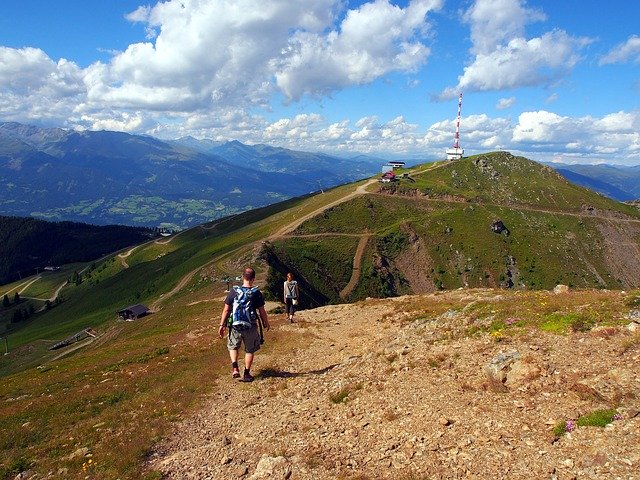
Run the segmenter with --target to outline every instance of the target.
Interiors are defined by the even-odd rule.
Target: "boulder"
[[[520,352],[515,351],[505,353],[500,353],[487,363],[484,367],[484,371],[491,382],[504,384],[507,378],[507,375],[514,363],[521,358]]]
[[[500,234],[504,233],[507,236],[511,235],[509,230],[500,218],[492,222],[491,227],[492,231],[495,233]]]
[[[529,362],[524,362],[520,360],[516,360],[506,374],[505,384],[510,387],[515,386],[524,385],[541,376],[542,370],[537,364]]]

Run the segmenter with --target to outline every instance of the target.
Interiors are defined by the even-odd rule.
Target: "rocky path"
[[[214,391],[198,412],[176,424],[175,433],[159,445],[148,466],[170,479],[285,478],[296,479],[459,478],[498,479],[552,478],[567,479],[640,478],[640,380],[638,372],[640,354],[637,348],[627,348],[630,334],[625,327],[563,336],[524,330],[519,335],[498,343],[490,334],[467,336],[468,328],[486,320],[465,313],[478,302],[502,302],[500,291],[452,291],[446,294],[371,301],[348,305],[329,306],[298,313],[299,324],[274,322],[284,345],[274,345],[258,354],[255,365],[256,381],[250,384],[233,381],[226,373],[215,380]],[[550,429],[561,420],[572,418],[616,402],[622,418],[603,428],[582,426],[556,440]],[[504,383],[486,375],[485,366],[505,352],[517,360],[504,370]],[[421,316],[419,305],[423,302],[450,302],[457,305],[436,316]]]

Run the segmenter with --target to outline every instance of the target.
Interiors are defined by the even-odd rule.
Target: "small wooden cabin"
[[[150,310],[145,306],[141,304],[137,304],[135,305],[129,306],[116,312],[121,319],[131,321],[135,320],[150,313]]]

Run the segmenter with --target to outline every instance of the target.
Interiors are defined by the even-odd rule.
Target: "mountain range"
[[[387,160],[380,157],[355,154],[349,158],[262,145],[247,145],[237,141],[221,142],[190,137],[167,141],[151,137],[110,131],[72,131],[59,128],[44,128],[12,122],[0,123],[0,215],[30,216],[47,220],[86,222],[100,225],[113,224],[181,229],[301,195],[368,177],[380,171]],[[606,165],[555,165],[554,167],[569,180],[620,201],[640,199],[640,167],[622,167]],[[419,163],[417,159],[407,160],[407,166]]]
[[[182,228],[362,178],[381,170],[379,160],[354,160],[271,147],[264,145],[248,146],[235,141],[220,144],[188,138],[170,142],[162,141],[152,137],[105,131],[69,131],[57,128],[42,128],[14,123],[0,123],[0,209],[0,213],[17,216],[31,216],[51,220],[69,220],[100,224],[118,224]]]
[[[550,164],[551,167],[555,169],[566,178],[572,182],[600,193],[610,198],[620,201],[628,201],[640,199],[640,166],[625,166],[601,164],[595,165],[577,165]]]

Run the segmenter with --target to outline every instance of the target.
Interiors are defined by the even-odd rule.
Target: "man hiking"
[[[250,372],[255,353],[260,349],[261,341],[261,334],[258,327],[261,320],[265,329],[269,330],[270,326],[265,308],[264,296],[257,287],[253,287],[255,272],[253,268],[247,266],[242,273],[243,282],[242,286],[234,286],[225,299],[224,306],[220,319],[219,332],[220,338],[224,337],[225,329],[229,326],[229,332],[227,344],[232,364],[232,378],[241,378],[238,363],[239,349],[242,342],[245,351],[244,370],[241,381],[250,382],[254,379]]]

